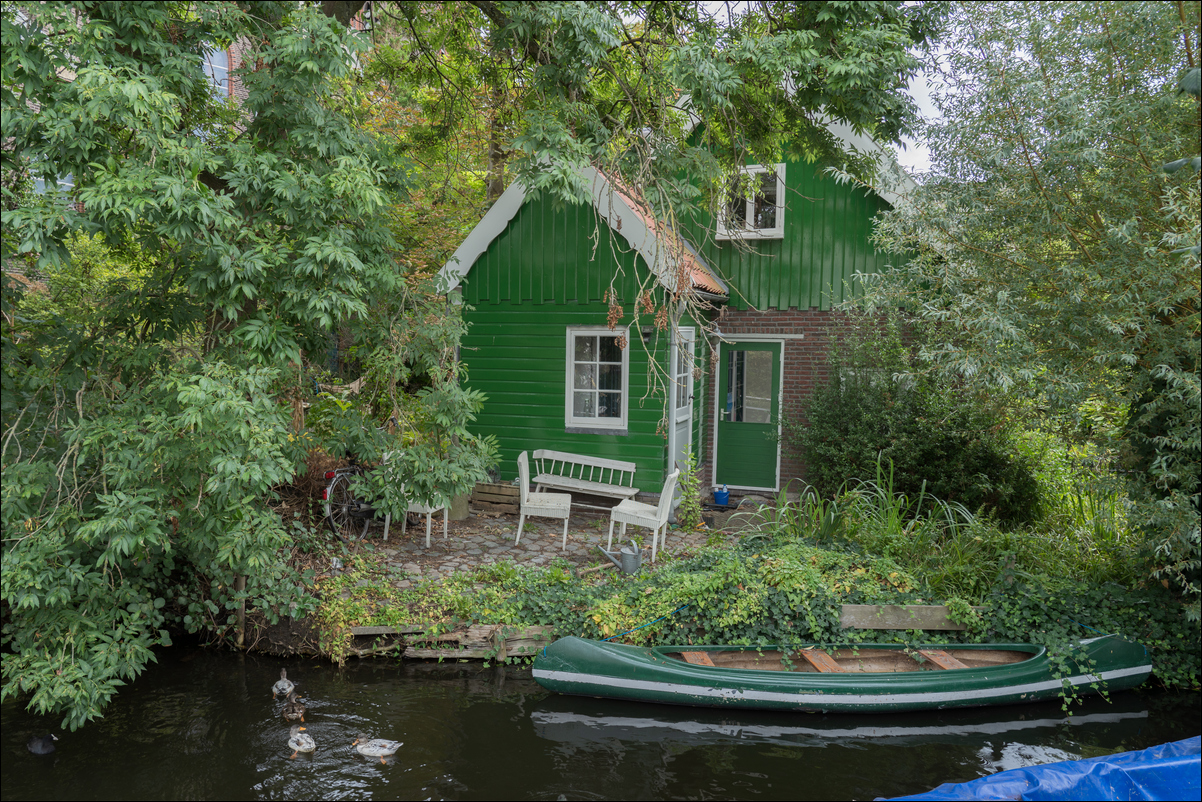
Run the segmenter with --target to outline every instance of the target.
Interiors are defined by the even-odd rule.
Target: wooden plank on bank
[[[442,649],[418,648],[410,646],[405,649],[403,657],[409,659],[483,659],[494,655],[493,647],[485,648],[460,649],[452,648]]]
[[[496,660],[503,660],[509,657],[534,656],[541,649],[552,642],[553,626],[532,626],[516,629],[502,625],[497,627],[492,634],[492,641],[496,650]]]
[[[881,630],[932,630],[959,631],[968,629],[966,625],[949,620],[947,606],[938,605],[842,605],[840,619],[842,628],[876,629]],[[985,608],[976,607],[978,613]]]
[[[404,635],[424,632],[426,628],[424,625],[405,625],[400,627],[384,626],[354,626],[349,628],[352,635],[357,636],[388,635]]]

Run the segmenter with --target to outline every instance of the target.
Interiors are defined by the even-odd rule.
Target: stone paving
[[[395,584],[402,588],[411,586],[411,580],[440,578],[452,573],[503,560],[511,560],[519,565],[536,566],[548,565],[559,556],[580,567],[609,561],[597,548],[606,546],[609,522],[607,511],[574,511],[570,517],[566,551],[562,546],[563,520],[534,518],[526,520],[520,543],[514,544],[518,515],[470,511],[466,519],[449,523],[448,538],[443,540],[441,518],[436,515],[432,521],[431,548],[425,548],[425,515],[413,517],[421,522],[411,523],[403,536],[398,520],[390,527],[388,542],[384,542],[382,523],[372,523],[366,542],[410,577]],[[674,553],[714,543],[728,542],[738,536],[718,528],[728,524],[722,515],[713,529],[686,533],[672,527],[667,534],[667,552]],[[650,531],[640,527],[628,527],[628,540],[634,536],[641,543],[648,543]],[[621,547],[618,537],[620,526],[615,526],[614,550]],[[649,551],[644,551],[644,561],[650,561]]]

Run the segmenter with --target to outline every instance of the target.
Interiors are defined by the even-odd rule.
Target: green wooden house
[[[652,218],[645,206],[594,168],[585,172],[593,203],[556,208],[548,198],[533,198],[516,182],[499,198],[440,271],[442,286],[462,299],[469,328],[460,348],[470,384],[489,397],[474,427],[500,441],[503,478],[516,476],[516,458],[523,450],[550,449],[637,463],[636,486],[655,494],[671,468],[691,447],[705,483],[741,491],[775,491],[804,470],[779,447],[780,413],[798,404],[825,374],[826,333],[838,316],[832,309],[853,287],[855,273],[881,270],[889,260],[870,243],[871,220],[910,183],[889,156],[870,141],[834,125],[832,129],[846,143],[879,155],[881,174],[894,176],[884,198],[837,182],[813,164],[748,165],[746,179],[758,183],[754,199],[731,205],[723,220],[701,220],[678,234]],[[659,295],[681,289],[691,292],[712,310],[707,321],[683,320],[673,333],[655,327],[645,314],[634,327],[632,309],[647,290]],[[707,344],[702,321],[718,328]]]

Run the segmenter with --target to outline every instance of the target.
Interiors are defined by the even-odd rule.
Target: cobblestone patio
[[[561,549],[563,520],[535,518],[526,520],[520,543],[515,545],[518,515],[471,511],[465,520],[449,522],[448,537],[443,541],[441,517],[436,514],[432,522],[431,549],[425,548],[425,515],[410,525],[403,536],[399,520],[392,523],[386,543],[382,522],[373,522],[365,542],[411,578],[397,583],[399,587],[410,587],[410,580],[437,579],[452,573],[503,560],[511,560],[519,565],[536,566],[547,565],[560,557],[580,567],[609,561],[598,548],[606,545],[609,522],[607,511],[573,511],[569,521],[567,549]],[[739,536],[718,528],[727,524],[725,515],[715,522],[715,528],[686,533],[677,528],[669,528],[666,551],[671,554],[709,544],[729,542]],[[648,542],[650,531],[643,528],[628,527],[628,540],[633,536],[641,543]],[[614,537],[614,550],[620,548],[617,525]],[[643,560],[650,560],[648,550]]]

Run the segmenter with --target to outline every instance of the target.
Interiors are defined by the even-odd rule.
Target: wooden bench
[[[636,465],[632,462],[627,462],[549,450],[534,450],[533,455],[535,476],[532,480],[538,493],[547,488],[592,495],[612,497],[621,500],[633,498],[640,490],[632,485]],[[593,505],[578,504],[575,506],[592,507]]]

